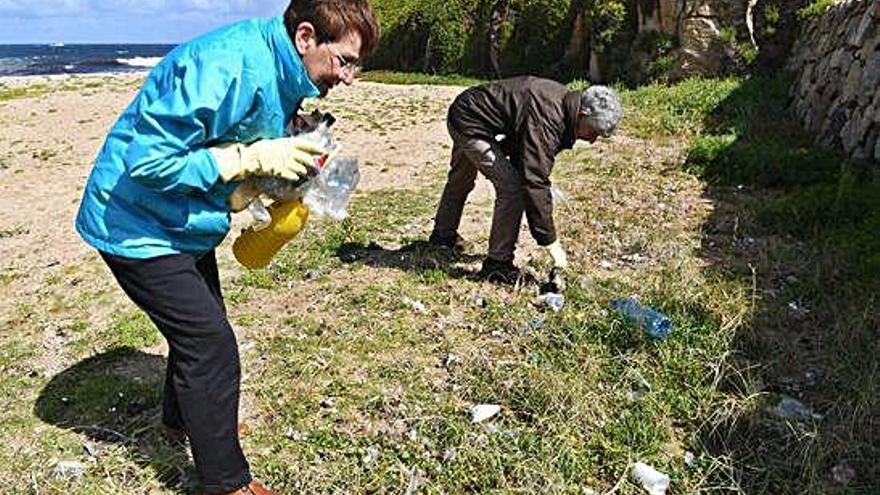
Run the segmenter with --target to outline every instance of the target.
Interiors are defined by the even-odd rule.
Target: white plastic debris
[[[417,312],[423,314],[427,313],[427,308],[425,304],[420,301],[412,299],[404,295],[401,299],[402,302],[410,307]]]
[[[633,466],[631,472],[632,479],[639,484],[651,495],[665,495],[666,491],[669,487],[670,483],[670,477],[647,464],[640,462],[636,462]]]
[[[553,311],[558,312],[562,310],[565,304],[565,297],[561,294],[554,293],[550,292],[538,296],[539,302]]]
[[[553,201],[553,205],[560,205],[567,206],[569,201],[569,195],[565,191],[554,186],[551,186],[551,194]]]
[[[83,447],[87,455],[91,457],[97,457],[99,452],[97,446],[94,442],[88,441],[83,442]]]
[[[248,205],[247,209],[251,214],[254,220],[253,226],[255,231],[263,230],[271,225],[271,215],[265,206],[262,201],[253,201]]]
[[[444,364],[445,368],[449,369],[456,365],[459,361],[459,359],[456,355],[452,354],[448,354],[444,362]]]
[[[648,391],[641,389],[631,389],[624,392],[626,398],[632,401],[638,401],[642,399],[647,395]]]
[[[686,451],[684,455],[684,460],[685,464],[689,467],[693,467],[694,466],[695,456],[692,452],[688,451]]]
[[[60,461],[52,468],[51,473],[54,477],[61,478],[80,478],[84,473],[84,467],[80,462],[67,460],[65,461]]]
[[[405,495],[413,495],[417,492],[419,484],[420,479],[419,473],[417,469],[413,468],[410,472],[410,478],[409,483],[405,492]]]
[[[472,423],[479,423],[494,416],[500,412],[500,406],[495,404],[480,404],[472,407],[471,409]]]
[[[842,485],[846,485],[854,478],[856,474],[855,470],[845,465],[841,464],[836,466],[832,469],[832,474],[834,481]]]
[[[362,459],[363,464],[367,466],[372,466],[377,460],[379,456],[379,448],[372,446],[367,448],[364,456]]]
[[[774,411],[778,417],[796,419],[806,421],[812,420],[821,421],[824,417],[823,415],[816,413],[799,401],[789,396],[782,395],[780,401],[775,408]]]
[[[798,316],[802,316],[807,314],[811,311],[805,305],[797,301],[790,301],[787,306],[789,310],[793,315]]]
[[[452,461],[457,457],[457,453],[455,449],[453,448],[448,448],[444,450],[443,455],[443,460],[444,462],[448,462]]]

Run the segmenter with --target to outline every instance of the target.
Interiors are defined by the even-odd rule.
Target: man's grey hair
[[[586,115],[586,121],[589,126],[597,131],[603,136],[610,136],[615,130],[622,117],[623,113],[622,105],[618,95],[614,90],[605,86],[598,85],[591,86],[582,92],[580,105],[581,109]]]

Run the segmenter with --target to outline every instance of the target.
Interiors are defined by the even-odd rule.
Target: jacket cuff
[[[208,150],[218,168],[219,176],[223,182],[228,182],[240,178],[241,172],[241,159],[239,145],[236,143],[228,143],[208,148]]]

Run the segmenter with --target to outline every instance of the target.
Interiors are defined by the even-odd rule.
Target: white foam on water
[[[133,57],[131,58],[117,58],[116,61],[121,64],[136,67],[153,67],[159,63],[162,59],[162,57]]]

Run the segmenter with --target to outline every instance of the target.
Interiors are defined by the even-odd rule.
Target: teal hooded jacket
[[[97,158],[86,185],[76,222],[76,229],[86,242],[100,251],[123,257],[143,259],[172,254],[188,253],[199,256],[217,247],[231,228],[228,198],[238,182],[222,183],[217,164],[208,148],[223,142],[251,142],[261,139],[281,137],[288,122],[305,97],[317,97],[320,91],[309,79],[304,66],[287,33],[281,17],[262,20],[249,20],[230,25],[176,47],[151,71],[142,88],[111,129]]]

